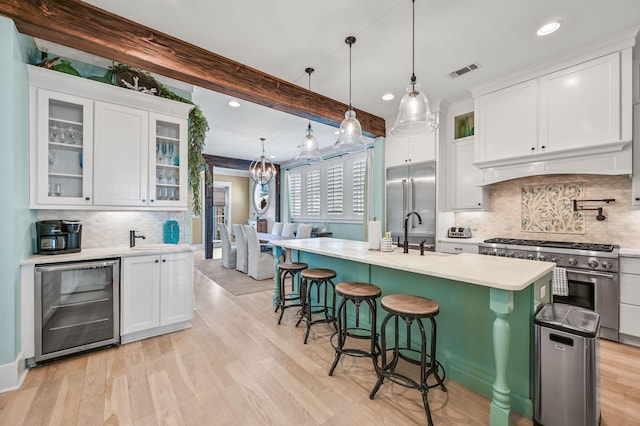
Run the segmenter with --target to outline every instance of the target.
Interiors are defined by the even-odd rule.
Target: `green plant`
[[[188,187],[193,195],[193,213],[196,217],[201,215],[200,182],[201,184],[200,173],[204,168],[205,174],[205,181],[207,185],[212,185],[212,178],[211,173],[202,154],[204,148],[206,133],[210,128],[206,118],[199,107],[191,101],[175,93],[165,86],[158,82],[147,72],[122,64],[113,64],[109,69],[101,81],[108,80],[113,84],[112,78],[119,72],[127,72],[138,73],[150,79],[160,87],[159,97],[190,104],[194,106],[189,115],[188,144]]]

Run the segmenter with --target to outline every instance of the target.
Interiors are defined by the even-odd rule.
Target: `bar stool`
[[[400,385],[421,391],[423,402],[429,425],[433,425],[432,419],[427,397],[429,389],[435,387],[440,387],[442,391],[447,392],[444,382],[445,374],[444,369],[436,359],[436,326],[435,317],[439,311],[439,305],[432,300],[414,295],[395,294],[386,296],[381,299],[381,307],[388,312],[382,323],[380,335],[381,343],[381,364],[376,363],[376,368],[378,379],[370,395],[370,399],[374,399],[376,393],[386,378]],[[420,378],[418,382],[404,374],[394,372],[400,359],[420,367]],[[420,350],[413,349],[411,345],[411,326],[414,320],[417,324],[420,332],[421,342]],[[391,319],[395,319],[394,328],[395,334],[393,347],[387,349],[386,338],[386,327]],[[400,317],[406,324],[406,347],[399,347],[399,321]],[[430,350],[427,354],[427,340],[422,320],[428,318],[431,323],[431,335]],[[436,383],[432,385],[427,385],[427,378],[432,375],[436,378]],[[419,360],[407,356],[411,353],[419,353]],[[393,358],[387,362],[387,351],[393,352]],[[442,370],[442,378],[439,374],[440,369]]]
[[[336,302],[335,286],[332,280],[337,275],[334,270],[321,268],[309,268],[301,271],[301,275],[302,279],[300,288],[301,302],[301,308],[298,312],[298,320],[296,328],[302,320],[306,322],[306,331],[304,341],[305,345],[307,342],[309,333],[312,325],[320,323],[332,323],[337,331],[335,310]],[[314,285],[317,290],[317,303],[314,305],[311,297]],[[312,314],[324,314],[324,318],[312,319]],[[324,288],[324,297],[322,301],[320,298],[320,293],[322,288]],[[328,305],[328,298],[331,297],[331,306]]]
[[[343,282],[336,285],[335,290],[336,294],[342,298],[337,311],[337,319],[338,329],[331,337],[330,342],[335,350],[335,357],[328,376],[332,376],[342,354],[357,357],[370,357],[375,364],[375,358],[379,353],[379,345],[377,344],[376,321],[377,308],[376,299],[380,297],[382,291],[378,286],[366,283],[358,282]],[[370,339],[370,347],[368,351],[356,348],[345,348],[345,344],[347,337],[358,339]],[[360,306],[363,301],[368,305],[371,318],[371,324],[370,328],[360,327]],[[347,312],[348,302],[351,302],[355,307],[355,327],[349,327],[347,323]],[[337,344],[333,341],[336,336],[338,340]]]
[[[278,298],[278,303],[274,312],[277,312],[280,308],[280,316],[278,321],[278,325],[280,324],[283,317],[284,311],[286,308],[295,307],[301,307],[300,289],[300,285],[298,285],[298,292],[295,294],[295,276],[301,271],[308,268],[308,264],[300,262],[284,262],[278,264],[277,267],[280,278],[280,282]],[[287,296],[285,288],[285,280],[287,276],[291,278],[291,293]],[[299,303],[293,303],[287,304],[287,302],[294,302],[296,301]]]

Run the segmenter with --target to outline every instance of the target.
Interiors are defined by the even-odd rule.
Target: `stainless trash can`
[[[576,306],[558,303],[551,303],[544,306],[534,318],[535,330],[534,401],[534,425],[553,426],[591,426],[600,424],[599,342],[597,337],[599,329],[599,314],[591,310]]]

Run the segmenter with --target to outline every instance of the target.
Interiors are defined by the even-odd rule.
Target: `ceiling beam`
[[[0,14],[13,20],[19,32],[53,42],[204,88],[301,117],[308,118],[309,94],[308,90],[173,37],[121,17],[79,0],[2,0],[0,4]],[[311,119],[339,128],[348,105],[315,93],[311,93]],[[355,110],[365,135],[373,137],[385,135],[385,120],[360,110]]]

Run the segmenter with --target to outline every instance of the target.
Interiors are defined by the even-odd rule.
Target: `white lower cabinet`
[[[121,339],[123,343],[148,337],[188,326],[193,314],[193,255],[189,253],[172,253],[170,254],[149,255],[123,258],[121,290]]]
[[[624,343],[629,343],[640,347],[640,258],[625,257],[620,256],[620,316],[619,329],[620,341]]]
[[[468,242],[464,241],[456,242],[449,242],[439,241],[439,252],[454,254],[467,253],[478,253],[478,243],[474,242]]]

